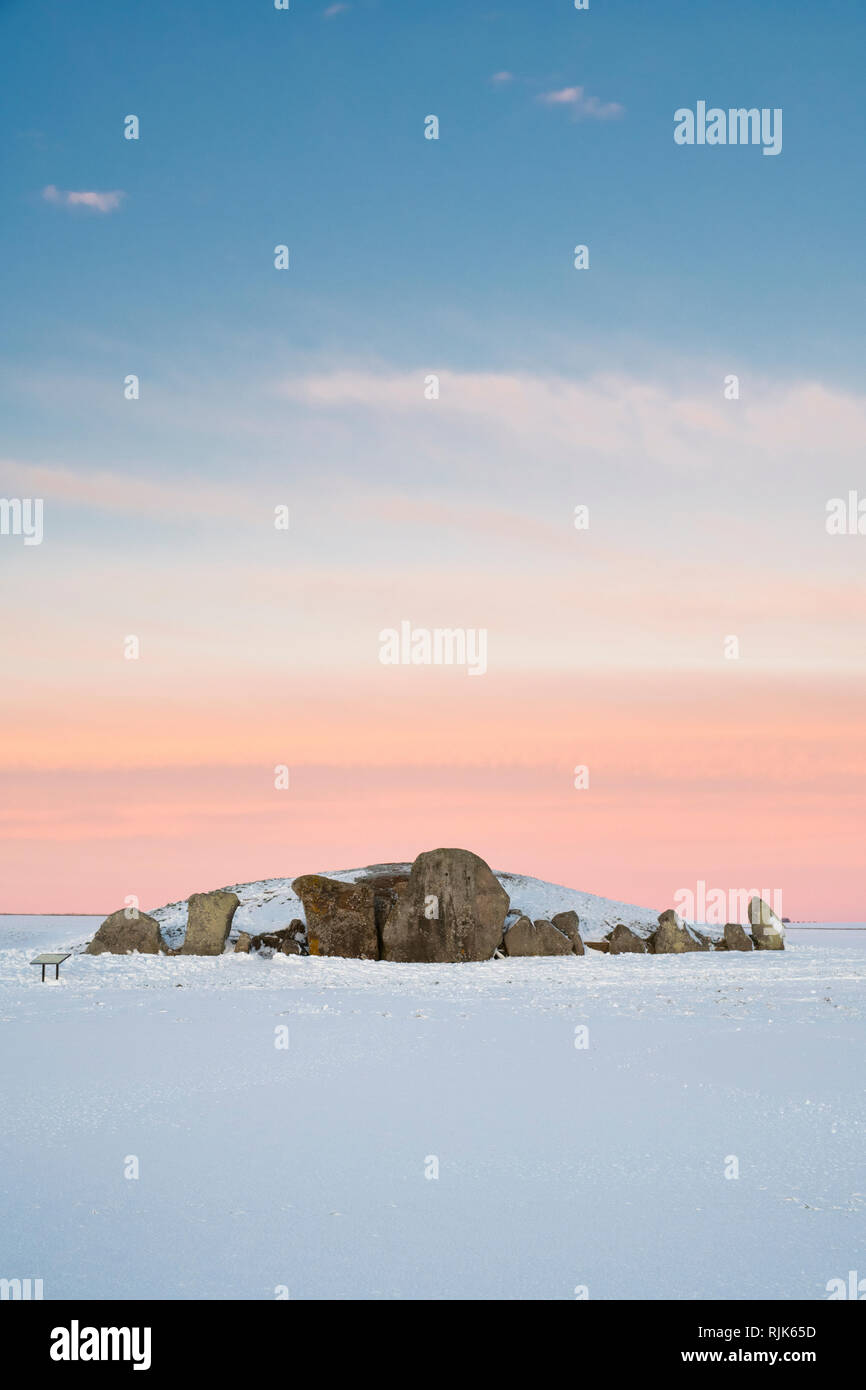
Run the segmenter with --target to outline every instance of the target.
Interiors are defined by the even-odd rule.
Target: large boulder
[[[579,931],[579,918],[577,913],[571,909],[554,915],[551,920],[554,927],[568,937],[571,942],[573,953],[579,955],[585,955],[585,946]]]
[[[743,926],[738,923],[728,923],[724,925],[723,942],[723,947],[728,950],[745,951],[753,950],[753,942]]]
[[[629,953],[647,953],[647,941],[626,925],[619,923],[607,936],[610,954]]]
[[[181,954],[210,955],[222,954],[228,937],[235,911],[239,905],[239,899],[233,891],[215,890],[210,892],[192,894],[189,899],[186,937],[181,948]]]
[[[659,915],[657,928],[650,936],[648,942],[649,950],[654,953],[679,953],[709,950],[709,940],[690,928],[673,909],[668,909]]]
[[[504,948],[507,956],[554,956],[571,954],[573,950],[571,940],[548,920],[539,920],[534,923],[526,916],[521,916],[506,930],[504,938]]]
[[[508,896],[486,863],[477,855],[462,849],[442,848],[420,854],[413,864],[408,881],[402,890],[382,929],[383,958],[394,961],[449,962],[486,960],[491,958],[502,941],[506,914],[509,906]]]
[[[136,910],[134,917],[127,916],[128,909],[121,909],[107,916],[86,948],[85,954],[113,953],[124,954],[137,951],[141,953],[154,954],[164,950],[158,921],[147,914]]]
[[[748,916],[752,929],[752,937],[757,950],[784,949],[785,931],[781,920],[763,899],[756,896],[749,899]]]
[[[373,888],[369,882],[345,883],[319,875],[304,875],[293,881],[292,887],[301,899],[305,910],[308,946],[311,955],[376,959],[380,956],[375,917],[375,898]]]

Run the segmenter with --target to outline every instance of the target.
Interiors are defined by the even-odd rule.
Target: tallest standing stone
[[[419,855],[382,929],[383,956],[387,960],[405,962],[444,962],[477,961],[489,959],[502,941],[509,899],[488,865],[477,855],[463,849],[437,849]]]

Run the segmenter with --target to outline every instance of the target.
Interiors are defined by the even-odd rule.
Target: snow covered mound
[[[659,913],[667,904],[654,908],[645,908],[572,889],[524,875],[495,871],[496,877],[510,897],[510,916],[520,912],[532,920],[549,919],[558,912],[573,910],[578,914],[583,940],[599,940],[620,922],[645,937],[657,927]],[[304,908],[298,896],[292,889],[294,875],[290,878],[275,878],[248,883],[227,885],[227,890],[237,894],[240,904],[233,919],[231,940],[243,931],[255,935],[287,927],[294,918],[305,922]],[[181,945],[186,928],[187,904],[185,900],[154,909],[150,915],[160,922],[164,937],[170,946]],[[328,877],[348,884],[386,874],[410,873],[411,863],[390,863],[327,873]]]

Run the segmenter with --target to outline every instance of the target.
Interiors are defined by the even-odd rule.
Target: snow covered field
[[[41,985],[33,954],[83,945],[100,918],[0,917],[0,1019],[2,1042],[2,1137],[0,1141],[0,1277],[43,1278],[45,1298],[272,1298],[280,1285],[294,1298],[570,1298],[585,1284],[590,1298],[823,1299],[828,1280],[866,1269],[866,930],[790,929],[785,952],[525,959],[458,965],[414,965],[291,957],[73,957],[61,967],[61,984]],[[575,1047],[575,1028],[588,1027],[589,1048]],[[138,1179],[123,1176],[130,1155],[138,1159]],[[276,1047],[280,1027],[288,1027],[288,1049]],[[724,1177],[734,1155],[740,1177]]]

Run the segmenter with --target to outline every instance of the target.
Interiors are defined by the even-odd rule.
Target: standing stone
[[[233,891],[216,890],[211,892],[192,894],[189,899],[187,929],[186,935],[180,954],[211,955],[222,954],[230,930],[233,917],[240,900]]]
[[[748,912],[749,921],[752,927],[752,937],[757,950],[771,950],[784,949],[784,926],[778,917],[765,901],[759,897],[752,897],[749,903]]]
[[[572,943],[573,954],[585,955],[585,946],[579,931],[579,918],[577,913],[571,909],[554,915],[552,919],[553,926],[566,935]]]
[[[304,875],[293,881],[292,889],[301,899],[305,910],[308,947],[311,955],[375,959],[379,956],[378,940],[376,928],[374,891],[369,882],[345,883],[319,875]]]
[[[547,920],[540,920],[533,923],[527,916],[521,916],[504,934],[504,948],[507,956],[558,956],[572,953],[572,944],[568,937]]]
[[[724,928],[723,941],[726,950],[748,951],[753,950],[753,944],[751,939],[743,926],[738,923],[727,923]]]
[[[251,937],[249,933],[241,931],[238,936],[235,943],[234,948],[234,953],[250,953]]]
[[[126,909],[121,909],[107,916],[86,948],[85,953],[90,954],[112,953],[123,954],[136,951],[141,953],[154,954],[164,950],[158,921],[147,914],[138,911],[133,919],[126,916]]]
[[[645,940],[630,928],[623,924],[618,924],[607,936],[610,954],[629,953],[647,953],[647,944]]]
[[[658,917],[659,925],[649,938],[649,950],[654,953],[680,953],[709,950],[709,939],[702,936],[688,926],[673,909],[668,909]]]
[[[412,867],[408,882],[401,892],[382,930],[383,958],[394,961],[448,962],[488,960],[502,943],[505,919],[509,904],[508,896],[486,863],[477,855],[462,849],[442,848],[418,855]]]

